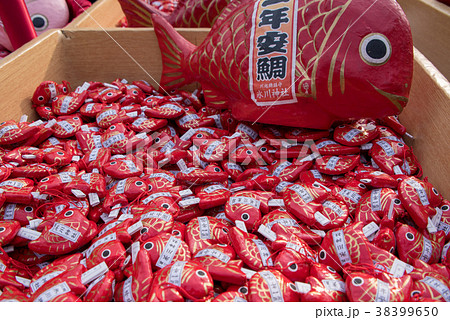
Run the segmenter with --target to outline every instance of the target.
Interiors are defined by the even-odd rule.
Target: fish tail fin
[[[168,15],[155,8],[155,7],[143,1],[139,0],[118,0],[121,7],[126,17],[127,21],[129,27],[152,27],[152,21],[151,14],[158,14],[166,18]]]
[[[152,17],[154,27],[161,53],[163,66],[162,74],[160,83],[160,87],[166,90],[170,90],[178,88],[193,81],[194,80],[188,66],[188,59],[196,48],[197,47],[184,38],[161,16],[153,14]]]

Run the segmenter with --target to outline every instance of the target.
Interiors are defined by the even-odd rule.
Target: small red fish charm
[[[297,292],[296,286],[278,270],[263,270],[265,271],[260,271],[254,274],[249,281],[249,287],[248,300],[251,302],[299,302],[299,292]]]
[[[187,299],[194,301],[210,301],[214,296],[213,285],[213,281],[211,277],[204,267],[197,263],[192,261],[178,261],[167,266],[155,273],[149,299],[148,301],[152,302],[175,301],[173,302],[184,301]]]
[[[346,291],[349,301],[354,302],[409,302],[411,298],[411,293],[413,285],[413,279],[408,275],[401,278],[395,278],[387,276],[383,274],[378,278],[372,275],[358,272],[350,273],[346,280]]]

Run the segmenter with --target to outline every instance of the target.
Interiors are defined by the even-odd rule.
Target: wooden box
[[[66,30],[51,31],[32,41],[0,62],[0,120],[14,119],[18,121],[23,114],[28,114],[32,118],[37,118],[31,107],[30,99],[36,87],[44,80],[52,80],[58,82],[69,80],[74,88],[87,80],[109,82],[119,77],[134,80],[144,79],[156,85],[161,75],[161,56],[153,29],[141,28],[143,29],[111,29],[106,32],[99,30]],[[414,74],[409,103],[400,118],[414,138],[407,141],[413,148],[423,168],[425,174],[441,193],[450,199],[450,167],[447,160],[450,155],[450,126],[450,84],[422,54],[415,50]],[[180,33],[194,44],[200,44],[209,29],[179,29]]]
[[[410,23],[413,37],[414,46],[424,54],[437,68],[447,79],[450,79],[450,65],[449,61],[450,43],[450,6],[435,0],[397,0],[404,11]]]

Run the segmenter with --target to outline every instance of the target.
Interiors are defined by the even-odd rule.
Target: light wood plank
[[[414,73],[409,102],[403,113],[400,116],[400,120],[406,127],[408,132],[414,136],[413,141],[408,141],[423,168],[424,176],[429,176],[431,183],[443,194],[450,199],[450,167],[449,163],[450,149],[450,84],[439,72],[419,51],[415,50]]]
[[[450,66],[449,62],[450,42],[450,7],[436,0],[397,0],[404,11],[410,23],[413,37],[414,46],[422,52],[440,71],[447,79],[450,79]]]

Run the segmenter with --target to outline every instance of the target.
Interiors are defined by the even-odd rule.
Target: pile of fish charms
[[[402,140],[405,129],[394,116],[376,120],[365,119],[337,124],[329,130],[316,130],[237,121],[229,111],[212,108],[205,104],[202,92],[173,91],[170,95],[160,93],[144,81],[117,79],[111,83],[87,82],[72,91],[70,84],[45,81],[38,86],[32,98],[33,106],[42,119],[30,123],[25,117],[0,124],[1,163],[0,168],[0,301],[352,301],[450,301],[450,205],[427,179],[421,179],[421,168],[411,149]]]

